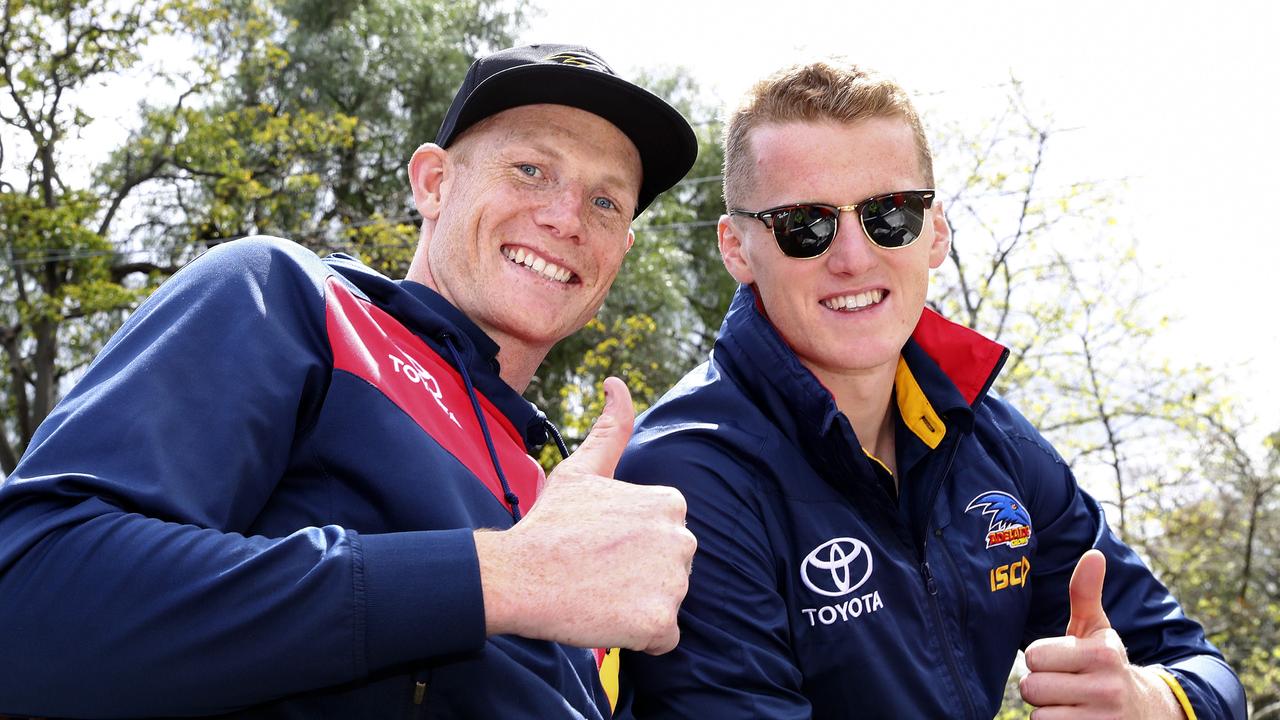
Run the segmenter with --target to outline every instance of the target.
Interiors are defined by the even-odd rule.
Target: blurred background
[[[519,42],[566,42],[590,45],[618,71],[671,100],[696,124],[701,154],[691,174],[636,222],[637,242],[601,315],[549,357],[528,392],[573,440],[582,436],[602,405],[598,384],[610,373],[624,378],[643,408],[707,355],[734,286],[717,256],[714,225],[721,212],[719,117],[753,81],[784,65],[836,54],[891,75],[912,91],[932,134],[939,191],[956,236],[951,258],[935,275],[930,297],[937,310],[1000,341],[1013,352],[995,389],[1016,403],[1064,454],[1085,487],[1105,502],[1111,523],[1150,563],[1243,676],[1255,718],[1280,718],[1280,323],[1271,315],[1280,244],[1274,239],[1280,208],[1268,187],[1280,159],[1280,59],[1274,49],[1280,4],[1229,0],[1208,6],[1174,3],[977,1],[898,4],[823,1],[606,4],[574,1],[282,0],[2,0],[0,93],[0,476],[12,470],[36,427],[128,313],[170,274],[212,245],[259,232],[287,237],[321,252],[350,252],[394,278],[404,275],[418,234],[403,169],[416,145],[433,139],[455,87],[476,55]],[[1027,715],[1013,690],[1002,717]]]

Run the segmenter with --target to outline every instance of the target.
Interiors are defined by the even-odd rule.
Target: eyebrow
[[[535,151],[551,156],[558,160],[565,160],[565,154],[557,148],[540,138],[529,137],[527,133],[517,130],[512,132],[509,136],[513,141],[524,144]],[[600,184],[614,192],[619,192],[628,185],[628,179],[621,173],[611,169],[605,173]],[[551,127],[551,129],[564,136],[573,136],[568,129]],[[636,191],[638,196],[639,189],[637,186]],[[643,182],[643,173],[640,180]],[[638,201],[633,199],[633,204]]]

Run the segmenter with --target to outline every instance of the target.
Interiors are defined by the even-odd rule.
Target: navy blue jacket
[[[1161,664],[1172,687],[1200,718],[1244,718],[1244,693],[1231,669],[1134,553],[1113,535],[1097,502],[1080,489],[1064,461],[1021,415],[987,392],[1006,355],[1003,348],[926,310],[900,361],[895,383],[899,495],[887,470],[863,451],[845,415],[758,310],[753,291],[743,286],[734,298],[709,361],[689,374],[642,417],[617,473],[623,479],[674,484],[688,499],[688,526],[700,542],[680,618],[681,641],[673,653],[656,657],[624,652],[621,663],[623,699],[631,698],[636,717],[727,718],[990,718],[997,713],[1016,652],[1036,639],[1064,634],[1069,615],[1068,582],[1080,555],[1095,546],[1108,556],[1103,605],[1135,664]]]
[[[92,717],[232,714],[238,717],[357,718],[608,717],[609,709],[591,651],[508,636],[487,638],[473,528],[508,528],[514,523],[508,488],[527,510],[543,474],[526,450],[545,441],[545,418],[498,376],[495,344],[443,298],[418,283],[390,281],[350,259],[325,259],[285,241],[251,238],[216,247],[168,280],[120,329],[77,385],[42,425],[0,493],[0,713]]]

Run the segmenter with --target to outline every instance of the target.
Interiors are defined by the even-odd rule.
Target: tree
[[[1057,134],[1050,119],[1029,110],[1019,83],[1012,82],[1007,110],[975,137],[951,131],[942,145],[946,156],[958,159],[940,186],[953,188],[945,202],[954,233],[949,262],[935,278],[934,303],[942,313],[1007,345],[1012,352],[997,385],[1056,446],[1085,485],[1111,509],[1110,520],[1120,534],[1133,542],[1143,537],[1129,520],[1135,505],[1174,489],[1174,469],[1188,458],[1174,456],[1167,433],[1178,432],[1212,405],[1217,376],[1202,367],[1178,367],[1150,348],[1169,318],[1151,313],[1134,240],[1115,219],[1113,196],[1102,182],[1074,182],[1064,189],[1044,187],[1043,171]]]
[[[1261,448],[1251,448],[1243,440],[1237,413],[1228,403],[1199,418],[1191,429],[1200,439],[1198,473],[1213,479],[1202,496],[1165,497],[1147,519],[1158,520],[1161,530],[1143,549],[1191,614],[1202,621],[1210,639],[1232,663],[1242,678],[1255,718],[1280,718],[1280,553],[1280,431],[1264,438]]]
[[[59,398],[61,387],[91,360],[123,317],[163,279],[211,244],[254,233],[282,234],[320,250],[349,249],[390,274],[403,274],[417,237],[402,170],[416,144],[431,139],[454,89],[475,53],[508,43],[520,13],[486,0],[452,3],[424,0],[324,3],[296,0],[153,0],[126,7],[103,0],[36,2],[4,1],[1,117],[6,132],[0,145],[0,301],[0,354],[8,378],[0,390],[0,471],[10,473],[37,427]],[[137,66],[149,39],[182,37],[190,55],[146,76],[149,86],[171,91],[141,106],[138,127],[77,187],[66,170],[85,163],[64,153],[63,142],[93,119],[78,103],[77,91]]]
[[[458,82],[476,53],[509,43],[519,12],[500,10],[489,0],[455,3],[391,0],[372,2],[319,3],[312,0],[228,0],[203,10],[196,27],[201,75],[212,80],[207,103],[179,114],[151,113],[139,136],[173,135],[175,147],[167,183],[174,192],[149,205],[143,230],[155,239],[178,238],[189,244],[207,244],[254,233],[281,234],[323,252],[335,249],[351,250],[388,275],[402,276],[417,240],[416,221],[406,188],[405,167],[416,145],[432,139]],[[131,142],[120,153],[133,153]]]
[[[133,5],[94,0],[39,2],[4,1],[0,27],[0,119],[4,131],[0,138],[0,339],[5,381],[0,389],[0,472],[10,473],[38,426],[59,399],[61,383],[86,365],[125,313],[146,292],[147,280],[131,285],[124,281],[153,268],[121,262],[110,236],[115,207],[148,172],[140,167],[122,176],[120,183],[89,189],[75,187],[68,171],[75,163],[65,155],[65,142],[89,124],[93,117],[75,104],[74,95],[89,83],[133,65],[147,39],[165,25],[168,6],[156,3]]]
[[[1059,450],[1085,488],[1104,503],[1111,526],[1142,555],[1234,665],[1253,696],[1276,698],[1277,576],[1273,557],[1278,523],[1274,454],[1263,472],[1239,444],[1244,424],[1231,420],[1233,402],[1222,394],[1223,376],[1202,366],[1178,366],[1152,348],[1170,318],[1151,312],[1133,237],[1124,234],[1105,182],[1075,182],[1064,188],[1045,188],[1044,171],[1059,133],[1050,119],[1029,109],[1019,84],[1013,82],[1008,109],[976,134],[952,127],[943,132],[941,156],[955,159],[938,185],[957,189],[944,197],[954,236],[949,262],[936,277],[931,295],[940,312],[1006,344],[1012,351],[997,386]],[[1025,717],[1028,711],[1011,681],[1002,718]]]

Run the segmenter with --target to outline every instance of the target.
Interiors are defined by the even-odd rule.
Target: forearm
[[[0,655],[0,712],[83,717],[222,713],[304,691],[350,682],[398,662],[478,648],[484,640],[477,580],[469,593],[466,578],[451,572],[455,566],[475,565],[468,534],[422,533],[364,538],[338,527],[310,528],[280,539],[241,536],[117,512],[105,512],[45,536],[0,573],[0,635],[12,651]],[[13,530],[13,523],[0,523],[0,532]]]

